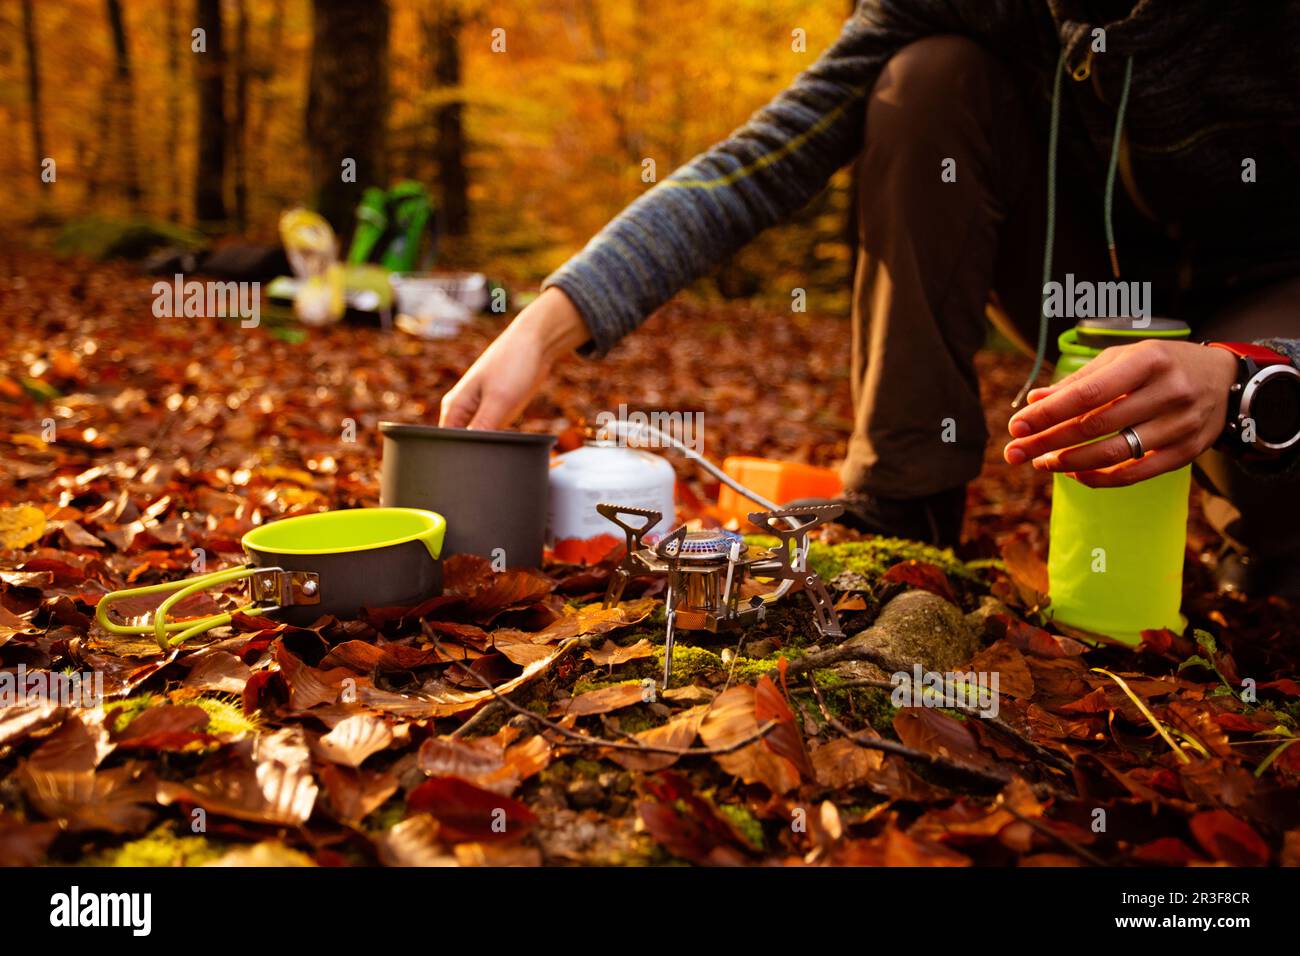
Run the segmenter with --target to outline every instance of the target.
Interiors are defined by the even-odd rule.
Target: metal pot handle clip
[[[287,570],[279,567],[241,566],[181,580],[112,592],[100,599],[96,611],[96,620],[105,631],[120,636],[153,634],[164,652],[209,630],[230,623],[234,614],[261,615],[287,606],[316,604],[320,602],[318,574],[311,572]],[[248,580],[250,603],[231,611],[202,618],[180,621],[168,621],[167,616],[172,607],[193,594],[244,579]],[[171,593],[157,608],[147,624],[121,624],[111,620],[108,612],[112,605],[127,598]]]

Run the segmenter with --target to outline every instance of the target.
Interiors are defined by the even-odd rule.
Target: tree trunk
[[[259,165],[269,146],[269,122],[278,100],[272,85],[276,65],[284,40],[285,0],[275,0],[272,6],[262,54],[255,58],[258,94],[256,98],[256,109],[250,108],[248,148],[255,166]]]
[[[200,223],[215,224],[226,221],[225,192],[225,114],[224,91],[225,59],[222,35],[220,0],[196,0],[195,7],[196,26],[204,31],[206,47],[205,53],[195,53],[198,94],[198,142],[195,190],[195,214]]]
[[[247,227],[247,148],[246,137],[250,64],[249,59],[249,9],[246,0],[237,0],[236,5],[238,20],[236,36],[234,68],[235,76],[234,102],[231,117],[229,140],[232,149],[234,185],[235,218],[241,232]]]
[[[179,222],[182,216],[181,195],[181,171],[176,147],[180,138],[181,87],[180,70],[180,46],[185,41],[179,26],[179,0],[168,0],[166,24],[168,76],[166,104],[167,108],[167,142],[173,147],[170,151],[168,201],[168,219],[173,222]]]
[[[340,235],[349,229],[364,187],[386,184],[386,126],[388,99],[388,55],[389,9],[387,0],[313,0],[313,36],[306,123],[310,155],[310,175],[317,208]]]
[[[113,118],[114,133],[118,146],[116,151],[122,173],[123,190],[132,210],[138,209],[142,196],[139,180],[134,123],[134,104],[131,61],[120,0],[106,0],[106,10],[113,42],[115,65],[109,110]]]
[[[462,16],[454,6],[454,0],[443,0],[438,4],[433,24],[435,35],[435,82],[441,89],[454,91],[454,98],[438,109],[436,119],[437,137],[436,152],[442,207],[441,220],[443,231],[452,236],[466,236],[469,232],[468,176],[466,166],[466,140],[463,123],[462,71],[460,45],[460,34],[463,24]]]
[[[39,171],[46,156],[45,148],[43,120],[40,101],[40,73],[34,9],[32,0],[22,0],[21,7],[23,36],[27,62],[27,95],[32,127],[32,142],[36,169]]]

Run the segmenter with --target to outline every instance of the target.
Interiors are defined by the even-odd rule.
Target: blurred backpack
[[[394,272],[410,272],[431,265],[435,257],[436,230],[433,204],[423,184],[410,180],[402,180],[386,191],[377,187],[367,187],[356,210],[357,224],[347,258],[348,264],[377,263]]]

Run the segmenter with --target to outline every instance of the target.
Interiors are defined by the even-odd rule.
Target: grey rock
[[[958,670],[980,649],[979,639],[959,608],[941,597],[925,590],[909,590],[895,597],[883,608],[872,626],[849,640],[848,644],[868,648],[878,657],[880,665],[887,670],[910,671],[914,664],[920,664],[924,670],[942,673]]]

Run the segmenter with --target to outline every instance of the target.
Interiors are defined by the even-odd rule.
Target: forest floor
[[[831,531],[816,542],[810,561],[830,584],[853,654],[818,636],[802,596],[776,607],[761,627],[732,640],[683,636],[670,689],[647,693],[663,662],[663,603],[655,581],[634,581],[617,610],[598,608],[611,565],[495,571],[478,559],[448,559],[444,596],[413,609],[369,608],[359,619],[290,627],[250,616],[165,653],[150,640],[113,637],[94,622],[95,605],[108,591],[185,577],[201,553],[209,570],[241,562],[239,537],[259,523],[308,511],[378,504],[379,420],[436,420],[437,400],[502,322],[480,318],[461,339],[436,345],[354,324],[319,330],[207,318],[155,319],[149,279],[131,269],[0,250],[0,688],[0,864],[583,864],[1300,864],[1300,640],[1293,610],[1277,600],[1233,600],[1214,594],[1208,562],[1218,543],[1197,516],[1191,524],[1185,585],[1190,637],[1150,631],[1139,649],[1085,644],[1050,627],[1042,614],[1049,487],[1037,473],[1000,465],[995,444],[970,492],[965,545],[956,553]],[[567,363],[522,424],[575,442],[577,422],[617,406],[704,412],[709,458],[744,452],[835,464],[849,427],[847,322],[745,307],[671,304],[606,361]],[[999,675],[996,719],[956,706],[893,706],[889,676],[911,665]],[[1029,362],[993,350],[979,356],[991,434],[1003,434],[1009,401]],[[36,688],[56,674],[103,674],[105,703],[83,709],[40,700]],[[683,515],[708,523],[712,486],[678,461]],[[188,603],[194,615],[233,605],[235,591]]]

